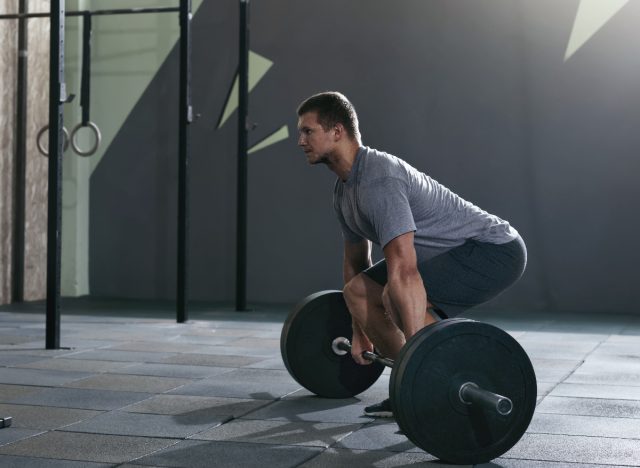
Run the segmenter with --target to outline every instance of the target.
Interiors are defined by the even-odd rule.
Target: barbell
[[[306,298],[291,311],[283,326],[280,343],[283,360],[288,371],[297,382],[316,395],[329,398],[348,398],[360,394],[376,382],[386,366],[391,368],[389,391],[393,414],[400,429],[414,444],[437,458],[451,463],[464,464],[484,463],[502,455],[518,442],[528,427],[535,409],[537,388],[535,373],[527,354],[512,336],[495,326],[467,319],[448,319],[437,322],[423,329],[408,340],[395,361],[369,352],[364,355],[372,364],[360,366],[351,357],[349,341],[352,337],[351,319],[341,291],[321,291]]]

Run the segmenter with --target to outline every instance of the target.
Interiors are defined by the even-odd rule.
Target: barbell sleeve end
[[[494,393],[481,388],[476,384],[472,382],[467,382],[462,384],[459,390],[459,398],[464,404],[471,405],[475,405],[489,410],[494,411],[503,416],[509,415],[513,409],[513,402],[507,397],[500,395]]]

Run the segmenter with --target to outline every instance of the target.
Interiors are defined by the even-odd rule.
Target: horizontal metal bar
[[[89,11],[85,10],[77,11],[69,11],[64,14],[68,17],[81,16],[85,14],[90,14],[93,16],[116,15],[136,14],[159,13],[180,12],[180,7],[164,7],[162,8],[139,8],[121,9],[101,10]],[[13,14],[6,14],[0,15],[0,19],[42,18],[51,16],[49,12],[35,12],[37,13]]]
[[[332,343],[332,348],[336,354],[341,355],[351,352],[352,348],[349,340],[343,337],[337,337]],[[375,353],[369,351],[365,351],[362,353],[362,357],[370,361],[377,362],[385,366],[392,368],[394,365],[394,361],[391,359],[383,357]]]
[[[466,404],[472,404],[497,413],[503,416],[509,415],[513,409],[513,403],[508,397],[502,396],[481,388],[476,384],[472,382],[467,382],[462,384],[459,390],[459,396],[461,401]]]

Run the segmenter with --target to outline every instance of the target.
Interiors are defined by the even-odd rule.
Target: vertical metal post
[[[247,177],[248,173],[247,156],[248,110],[248,74],[249,52],[249,0],[240,0],[239,43],[239,64],[238,68],[239,84],[238,125],[238,163],[237,186],[237,242],[236,291],[236,311],[242,311],[247,310],[246,306],[247,260]]]
[[[193,113],[191,103],[191,0],[180,0],[180,60],[179,133],[178,206],[178,239],[177,262],[177,287],[176,314],[178,323],[185,323],[188,319],[188,267],[189,205],[189,170],[190,148],[190,133],[189,125],[192,121]]]
[[[17,76],[16,125],[16,147],[14,163],[15,176],[14,191],[14,208],[12,282],[12,302],[22,302],[24,298],[24,271],[25,237],[26,160],[27,96],[28,56],[28,36],[27,32],[28,19],[21,17],[18,21],[18,51]],[[19,14],[28,14],[27,0],[19,0]]]
[[[63,105],[66,100],[66,93],[64,79],[64,43],[65,15],[64,0],[51,0],[50,21],[50,55],[49,120],[48,193],[47,269],[46,328],[46,349],[60,349],[60,308],[61,240],[62,159],[63,153]]]

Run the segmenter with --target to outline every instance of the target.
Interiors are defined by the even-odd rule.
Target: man
[[[345,96],[336,92],[325,92],[309,97],[298,108],[299,144],[311,165],[324,164],[338,176],[334,191],[334,207],[344,236],[344,297],[352,317],[352,357],[361,365],[371,364],[361,356],[363,351],[377,349],[383,356],[395,359],[405,342],[419,330],[441,318],[452,318],[469,308],[490,300],[515,282],[523,273],[526,263],[526,248],[517,231],[505,221],[480,209],[399,158],[362,145],[355,109]],[[365,409],[365,413],[374,416],[392,416],[388,399]],[[371,242],[382,246],[384,259],[372,265]]]

